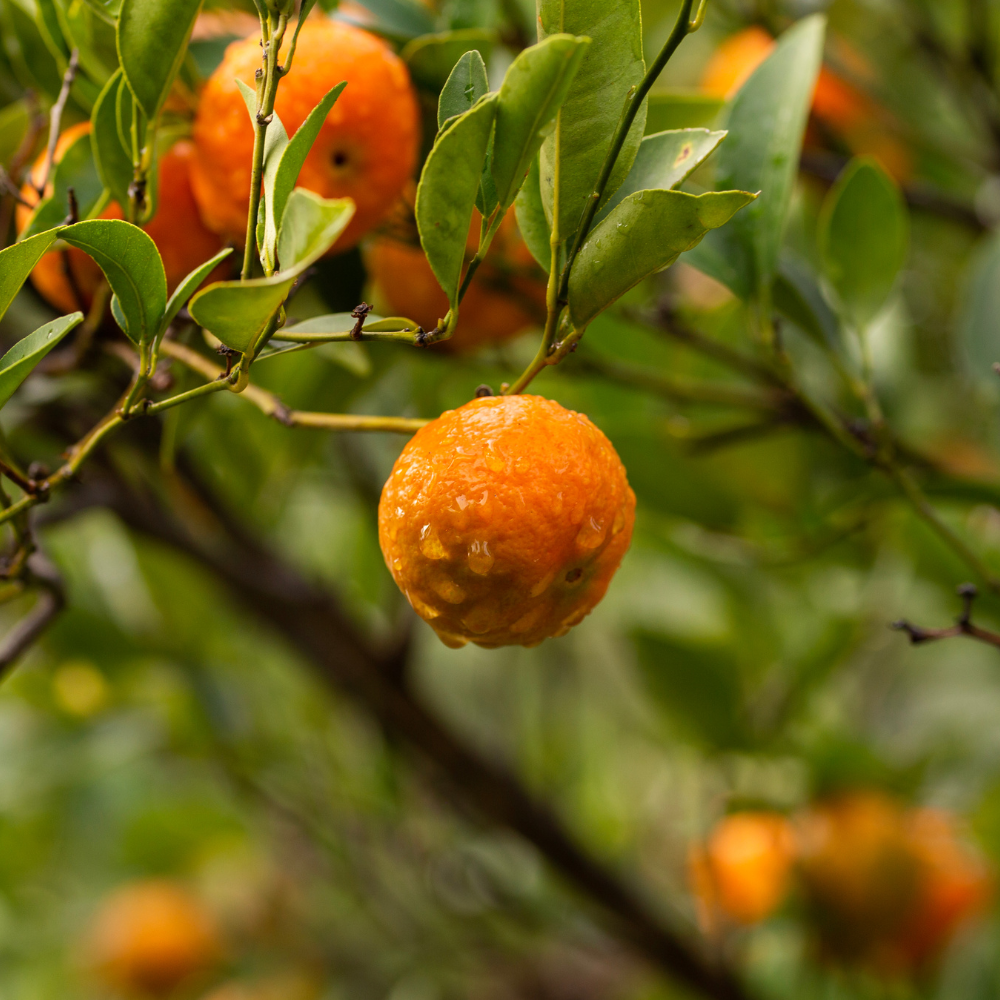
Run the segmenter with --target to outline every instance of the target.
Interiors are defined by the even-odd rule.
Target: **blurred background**
[[[410,612],[383,563],[376,532],[377,498],[403,438],[286,429],[224,392],[116,437],[80,485],[38,515],[40,545],[65,578],[69,606],[0,689],[0,996],[14,1000],[147,996],[221,1000],[646,1000],[693,995],[630,947],[603,902],[476,798],[496,789],[459,781],[373,707],[364,672],[384,670],[439,723],[462,752],[493,762],[557,816],[579,849],[631,886],[664,925],[740,975],[760,998],[1000,998],[1000,933],[991,888],[1000,854],[1000,664],[997,649],[962,638],[912,647],[893,620],[947,627],[962,607],[955,588],[971,575],[876,470],[801,420],[757,421],[677,391],[678,380],[744,384],[744,375],[690,344],[699,337],[751,355],[745,305],[682,259],[594,322],[577,354],[537,379],[533,390],[589,415],[618,448],[639,501],[635,540],[603,603],[569,635],[534,648],[448,650]],[[817,217],[831,184],[852,155],[871,155],[896,182],[907,207],[910,251],[891,298],[869,330],[875,383],[895,432],[926,458],[926,489],[943,516],[990,565],[1000,567],[999,359],[1000,223],[1000,8],[990,0],[710,0],[704,27],[682,45],[652,93],[647,131],[711,125],[783,29],[818,8],[829,13],[824,70],[815,93],[786,242],[793,259],[815,266]],[[335,345],[260,366],[260,382],[296,408],[431,417],[515,376],[536,350],[539,278],[512,225],[461,348],[420,352],[384,345]],[[363,0],[327,12],[378,33],[406,58],[430,122],[442,78],[412,39],[447,31],[476,31],[495,84],[517,51],[534,40],[534,10],[526,0]],[[15,178],[45,145],[33,123],[58,91],[60,70],[33,22],[43,0],[0,0],[0,161]],[[392,268],[420,283],[407,206],[355,251],[324,260],[292,304],[300,319],[368,302],[422,319]],[[3,430],[21,454],[51,458],[117,394],[123,372],[108,356],[72,371],[36,373],[3,414]],[[253,8],[206,4],[184,77],[194,93],[233,39],[254,31]],[[56,313],[27,287],[0,325],[4,348]],[[838,393],[820,348],[789,322],[786,346],[811,384]],[[647,60],[668,36],[676,6],[651,0],[642,5]],[[360,652],[346,684],[322,657],[341,644]],[[978,624],[1000,623],[998,598],[983,593],[973,608]],[[24,597],[0,607],[0,628],[10,629],[31,607]],[[12,241],[13,198],[3,196],[0,237]],[[66,124],[89,116],[86,92],[68,105]],[[498,324],[494,296],[518,306]],[[689,189],[711,185],[711,160]]]

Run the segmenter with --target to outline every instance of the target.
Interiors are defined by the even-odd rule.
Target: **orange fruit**
[[[405,64],[375,34],[320,16],[307,22],[301,32],[291,71],[279,84],[274,108],[291,136],[328,89],[346,79],[347,85],[325,121],[300,173],[298,184],[325,197],[352,197],[357,213],[336,246],[339,251],[351,246],[388,213],[414,171],[419,145],[419,108]],[[194,192],[206,224],[216,232],[242,244],[246,231],[254,132],[234,77],[252,86],[262,60],[259,39],[255,36],[230,44],[223,60],[204,86],[194,126],[197,159],[193,173]]]
[[[88,944],[89,963],[107,984],[129,996],[148,997],[166,997],[178,987],[206,973],[220,960],[222,951],[217,929],[201,902],[178,884],[162,879],[128,884],[108,896],[99,909]]]
[[[458,323],[452,337],[442,344],[458,350],[466,350],[508,339],[530,328],[545,323],[545,278],[520,235],[512,208],[504,217],[483,262],[477,271],[461,304]],[[449,309],[447,296],[438,283],[423,251],[418,247],[386,237],[375,241],[366,253],[366,265],[388,313],[410,317],[426,330],[432,330]],[[479,242],[480,216],[474,212],[467,248],[469,258],[474,255]]]
[[[384,487],[379,506],[379,540],[391,574],[413,607],[434,629],[445,644],[456,648],[470,641],[488,648],[509,645],[533,646],[578,624],[599,603],[630,542],[636,502],[621,462],[609,440],[585,417],[540,396],[479,397],[422,427],[401,452]]]
[[[738,91],[757,67],[771,52],[775,43],[770,34],[760,26],[751,26],[726,38],[714,51],[703,71],[701,79],[701,89],[711,95],[728,99]]]
[[[221,241],[201,223],[191,189],[190,170],[195,150],[191,142],[182,140],[176,143],[160,158],[158,208],[156,215],[143,227],[157,245],[164,263],[168,288],[171,292],[190,271],[221,250]],[[81,250],[70,247],[66,252],[70,269],[83,301],[79,304],[66,274],[63,252],[53,250],[43,256],[32,272],[31,279],[37,291],[56,309],[66,313],[88,306],[102,278],[102,273],[96,262]],[[90,131],[90,122],[82,122],[64,131],[56,144],[55,163],[78,137]],[[118,203],[112,201],[99,218],[122,219],[123,215]],[[22,231],[30,215],[29,207],[18,205],[16,220],[18,231]],[[27,182],[22,188],[21,195],[33,205],[38,201],[37,191]],[[40,181],[44,163],[43,153],[36,161],[31,172],[32,182]],[[46,193],[51,194],[51,182]]]
[[[765,812],[740,812],[727,816],[718,822],[705,843],[694,848],[688,861],[692,885],[700,905],[703,925],[714,927],[716,915],[720,913],[739,923],[750,924],[766,919],[781,904],[788,890],[790,872],[794,858],[794,838],[788,820],[780,814]]]

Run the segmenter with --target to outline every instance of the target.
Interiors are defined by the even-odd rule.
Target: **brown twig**
[[[977,594],[977,589],[972,583],[965,583],[958,588],[957,592],[963,600],[963,608],[954,625],[948,628],[929,629],[914,625],[908,621],[902,619],[892,623],[891,628],[906,632],[910,639],[911,644],[917,645],[932,641],[960,636],[966,636],[1000,649],[1000,634],[976,626],[971,620],[972,607]]]
[[[63,76],[62,84],[59,95],[50,112],[49,121],[49,134],[45,158],[42,171],[34,185],[40,199],[44,196],[52,168],[61,125],[61,118],[70,94],[71,87],[76,75],[79,63],[79,53],[75,47],[71,53],[68,64]]]
[[[0,677],[4,676],[22,655],[39,637],[65,607],[65,595],[62,580],[55,568],[36,552],[29,561],[27,570],[23,578],[26,586],[38,588],[38,599],[31,612],[10,629],[0,642]]]

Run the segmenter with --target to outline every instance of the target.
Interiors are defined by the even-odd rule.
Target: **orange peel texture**
[[[547,638],[563,635],[586,616],[602,598],[629,545],[634,524],[635,498],[621,461],[608,439],[587,417],[536,395],[479,398],[444,414],[418,431],[399,456],[385,485],[379,507],[379,539],[387,565],[407,599],[447,646],[459,647],[470,641],[487,648],[509,645],[535,646]]]
[[[375,34],[319,16],[304,24],[290,73],[280,81],[274,108],[291,137],[326,92],[345,79],[347,85],[323,124],[296,183],[324,197],[351,197],[357,212],[336,245],[337,252],[351,246],[389,213],[415,169],[420,137],[419,108],[405,64]],[[240,244],[245,240],[254,138],[252,124],[234,78],[254,87],[254,75],[261,65],[260,41],[256,36],[232,43],[203,89],[193,131],[198,154],[192,177],[195,196],[206,224],[214,231]],[[281,55],[286,57],[290,30]]]

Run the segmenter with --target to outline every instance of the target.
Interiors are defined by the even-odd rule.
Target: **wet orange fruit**
[[[214,924],[201,902],[182,887],[170,881],[151,880],[129,884],[110,895],[99,909],[88,945],[90,964],[107,984],[129,996],[146,997],[166,997],[181,985],[209,971],[221,958],[220,940]]]
[[[470,641],[489,648],[507,645],[533,646],[578,624],[598,604],[630,543],[636,501],[619,457],[605,435],[586,417],[536,395],[479,398],[444,414],[418,431],[401,453],[383,490],[379,507],[379,539],[388,568],[413,607],[434,629],[445,644],[456,648]]]
[[[441,344],[455,350],[468,350],[509,339],[530,328],[545,323],[545,276],[522,240],[512,208],[504,218],[482,264],[477,271],[461,304],[457,326],[451,338]],[[366,254],[366,265],[388,313],[406,316],[430,331],[447,312],[450,305],[421,248],[386,237],[375,241]],[[474,212],[467,249],[470,258],[478,247],[480,216]]]
[[[162,257],[170,292],[193,269],[221,250],[221,240],[202,224],[191,190],[190,171],[195,149],[190,142],[181,140],[171,147],[159,160],[159,189],[157,214],[143,227],[156,244]],[[102,273],[96,262],[82,250],[70,247],[65,254],[81,303],[66,273],[63,252],[51,251],[43,256],[32,272],[31,280],[38,293],[55,308],[65,313],[88,307],[102,278]],[[57,141],[55,163],[78,137],[90,132],[90,122],[82,122],[64,131]],[[124,216],[117,203],[112,201],[99,218],[120,219]],[[19,205],[16,219],[18,232],[24,228],[30,215],[29,207]],[[36,160],[31,173],[32,182],[40,182],[44,163],[44,154]],[[29,183],[22,187],[22,196],[33,205],[38,199],[37,191]],[[51,183],[46,192],[51,194]]]
[[[382,40],[366,31],[319,16],[304,24],[290,73],[281,79],[274,107],[290,136],[331,87],[345,80],[348,84],[329,114],[303,166],[297,184],[326,197],[352,197],[357,211],[337,246],[338,251],[352,245],[386,215],[403,190],[416,165],[419,142],[419,108],[405,65]],[[241,243],[245,239],[254,131],[234,77],[252,86],[262,58],[257,36],[232,43],[204,88],[194,126],[194,137],[198,152],[193,178],[195,194],[206,224],[216,232]]]
[[[711,930],[719,913],[744,925],[761,921],[774,912],[784,899],[789,887],[789,878],[794,858],[794,838],[788,820],[780,814],[758,811],[731,814],[718,822],[706,842],[692,849],[689,861],[691,883],[699,902],[703,924]]]

